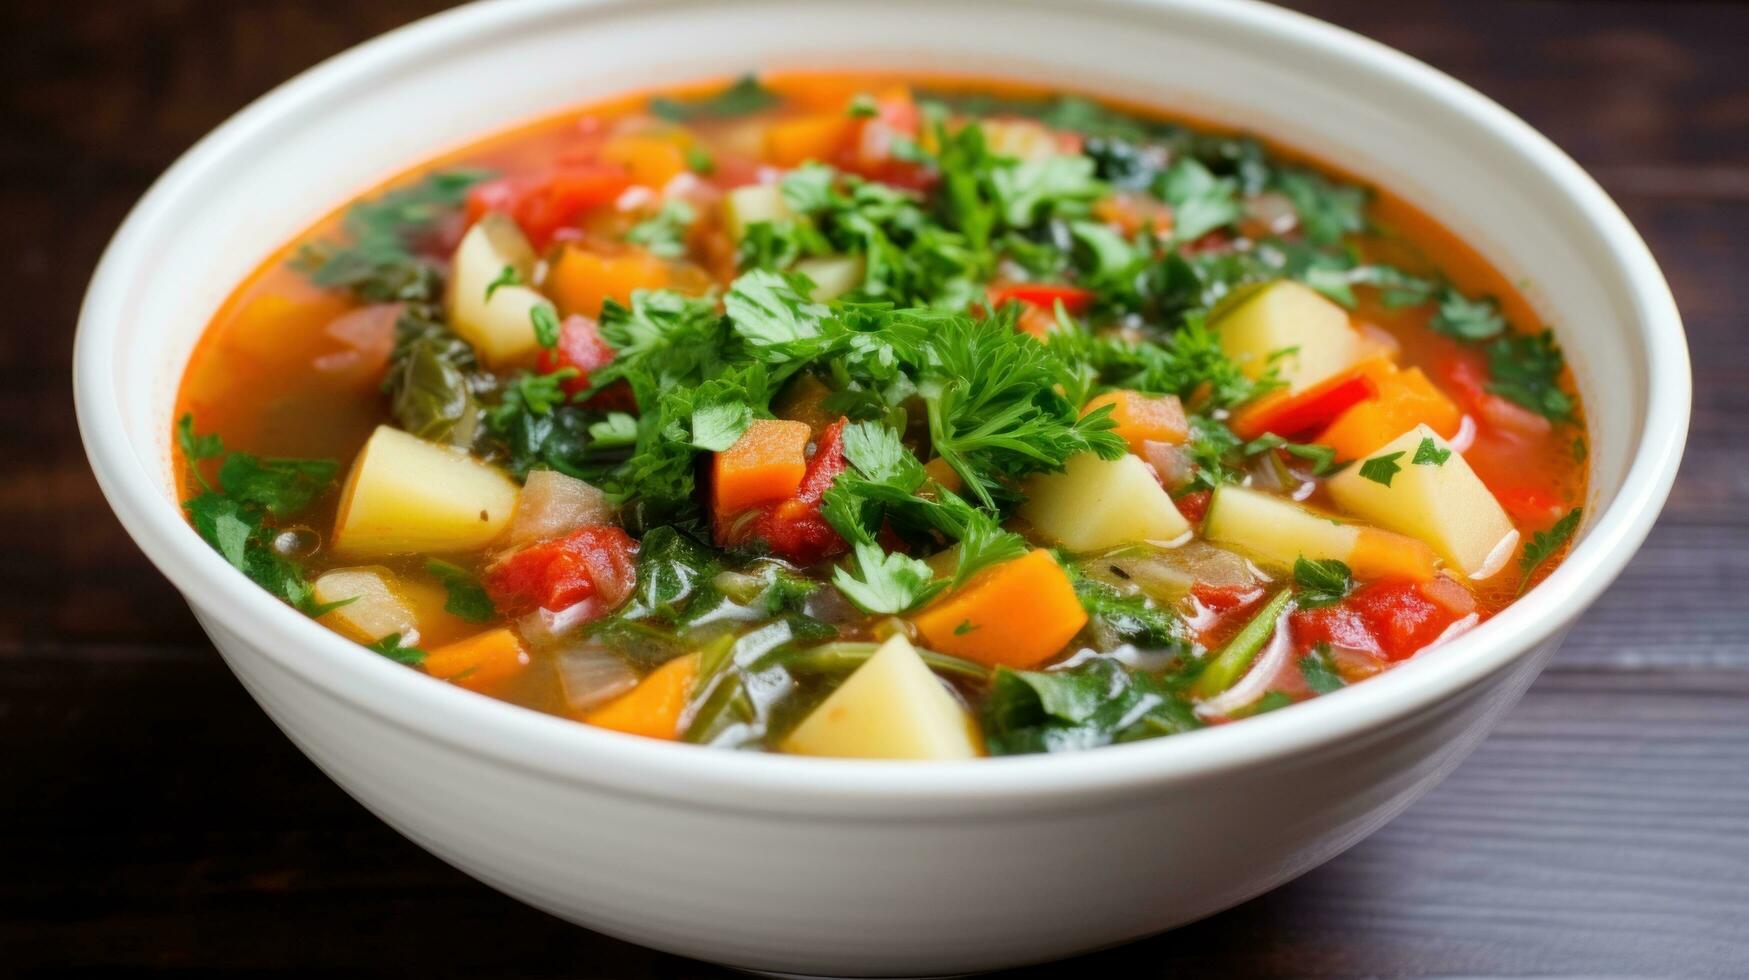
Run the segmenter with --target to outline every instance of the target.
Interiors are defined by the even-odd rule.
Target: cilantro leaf
[[[464,568],[441,560],[431,559],[426,562],[425,570],[442,584],[447,594],[444,610],[472,624],[490,622],[498,614],[495,605],[483,587]]]
[[[1022,557],[1030,551],[1028,543],[1019,535],[1003,529],[988,515],[980,511],[972,511],[967,514],[958,544],[959,548],[955,570],[948,587],[950,591],[961,587],[975,575],[986,568]]]
[[[1551,331],[1546,330],[1539,334],[1509,334],[1498,338],[1488,345],[1487,352],[1492,380],[1486,386],[1488,390],[1556,422],[1571,421],[1574,401],[1558,384],[1564,364],[1564,357]]]
[[[193,418],[191,413],[185,413],[179,418],[176,429],[179,447],[187,461],[196,461],[214,458],[224,453],[224,445],[220,436],[215,433],[197,435],[193,427]]]
[[[658,212],[630,228],[624,237],[627,242],[644,246],[650,253],[666,258],[681,258],[687,253],[686,238],[697,216],[696,209],[682,198],[675,198],[666,202]]]
[[[1335,559],[1308,560],[1302,555],[1295,560],[1293,573],[1297,587],[1295,599],[1299,608],[1314,608],[1331,605],[1341,601],[1349,594],[1353,584],[1351,571],[1345,563]]]
[[[276,517],[291,516],[305,509],[330,486],[338,470],[338,462],[328,459],[262,459],[246,453],[234,452],[226,457],[219,470],[220,484],[227,495],[241,502],[259,505]]]
[[[1189,242],[1235,222],[1241,215],[1237,184],[1233,179],[1216,177],[1205,165],[1193,158],[1184,158],[1175,163],[1161,175],[1154,189],[1156,194],[1173,207],[1173,241]]]
[[[673,122],[687,122],[707,118],[729,118],[755,113],[778,105],[781,101],[778,95],[761,85],[756,76],[749,74],[737,79],[727,87],[711,95],[697,98],[652,97],[647,105],[651,114]]]
[[[1432,438],[1424,437],[1419,443],[1412,459],[1412,464],[1419,465],[1443,466],[1452,454],[1452,450],[1448,448],[1441,449]]]
[[[1366,459],[1360,466],[1359,475],[1364,478],[1388,487],[1390,486],[1394,477],[1402,468],[1396,461],[1406,453],[1400,451]]]
[[[1370,191],[1357,185],[1336,183],[1312,171],[1294,169],[1281,172],[1276,177],[1275,185],[1292,203],[1298,216],[1300,227],[1309,241],[1319,245],[1336,244],[1346,235],[1358,233],[1366,229],[1365,211],[1370,199]]]
[[[515,266],[506,264],[499,273],[487,286],[484,293],[484,300],[489,302],[497,290],[505,286],[522,285],[522,279]]]
[[[392,633],[374,642],[365,645],[367,649],[386,657],[398,663],[413,666],[422,664],[427,654],[424,650],[417,647],[402,645],[400,633]]]
[[[1447,286],[1440,291],[1437,311],[1428,324],[1435,331],[1463,340],[1474,341],[1485,340],[1502,334],[1507,326],[1496,301],[1490,297],[1473,300],[1468,299],[1455,289]]]
[[[1523,547],[1519,565],[1524,574],[1519,587],[1520,593],[1526,588],[1539,566],[1546,562],[1573,538],[1582,517],[1582,509],[1575,507],[1544,532],[1537,532]]]
[[[841,567],[834,570],[833,583],[844,596],[866,613],[890,615],[901,614],[920,605],[940,591],[944,583],[934,581],[932,569],[923,561],[895,553],[886,553],[875,543],[858,541],[854,547],[856,572]]]
[[[433,259],[413,252],[418,240],[432,231],[440,220],[460,209],[469,188],[490,176],[486,171],[464,169],[431,173],[413,185],[393,189],[372,200],[358,202],[349,209],[342,222],[343,243],[325,239],[304,245],[290,263],[319,287],[344,290],[368,302],[435,302],[441,297],[442,269]]]
[[[1319,643],[1297,662],[1301,675],[1308,687],[1318,694],[1328,694],[1347,685],[1337,671],[1330,646],[1326,643]]]
[[[537,343],[543,348],[552,349],[557,346],[561,333],[561,327],[555,309],[547,304],[541,303],[530,307],[529,314]]]

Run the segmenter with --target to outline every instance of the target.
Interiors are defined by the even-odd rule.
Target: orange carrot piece
[[[779,166],[793,167],[809,160],[825,161],[836,155],[854,133],[856,120],[843,111],[777,121],[767,127],[764,137],[764,153],[767,161]]]
[[[605,705],[585,714],[582,720],[589,724],[621,732],[668,740],[678,739],[680,721],[696,681],[699,656],[693,653],[668,661],[644,678],[636,687]]]
[[[1338,461],[1360,459],[1419,424],[1427,424],[1443,438],[1453,437],[1461,425],[1461,412],[1453,402],[1431,382],[1419,368],[1412,367],[1376,378],[1378,396],[1345,409],[1314,441],[1336,450]]]
[[[530,662],[529,655],[514,632],[506,628],[498,628],[429,651],[423,662],[424,669],[432,676],[478,691],[489,689],[521,672]]]
[[[1418,540],[1404,535],[1372,528],[1361,528],[1348,562],[1355,576],[1362,581],[1385,580],[1402,580],[1425,582],[1435,577],[1437,556],[1429,546]]]
[[[718,518],[725,518],[756,504],[793,496],[799,488],[807,467],[806,447],[812,433],[805,422],[774,419],[755,419],[737,442],[728,449],[713,455],[713,508]]]
[[[986,569],[961,588],[945,596],[911,617],[929,648],[992,666],[1002,665],[1020,669],[1032,668],[1058,652],[1086,624],[1087,616],[1068,577],[1048,550],[1036,549],[1024,556]]]
[[[633,183],[660,190],[674,177],[688,170],[686,152],[690,139],[685,134],[677,132],[671,133],[643,133],[618,136],[606,143],[601,150],[602,159],[621,164],[630,172]]]
[[[640,289],[661,289],[671,285],[668,265],[658,257],[639,251],[616,255],[606,255],[567,245],[552,269],[547,286],[562,314],[598,317],[605,299],[611,298],[623,304],[629,304],[634,291]]]
[[[1081,411],[1084,416],[1105,405],[1113,406],[1111,417],[1116,424],[1116,432],[1129,446],[1132,452],[1141,453],[1145,442],[1151,441],[1182,444],[1188,436],[1188,423],[1180,401],[1176,396],[1150,397],[1134,391],[1121,390],[1106,393],[1091,399]]]
[[[950,492],[956,493],[963,487],[963,482],[958,472],[949,464],[945,458],[937,456],[933,458],[924,464],[924,472],[934,481]]]

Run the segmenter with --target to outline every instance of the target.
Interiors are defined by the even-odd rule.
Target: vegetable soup
[[[1475,627],[1549,572],[1578,528],[1585,491],[1585,426],[1557,343],[1502,274],[1407,203],[1258,137],[1074,95],[955,79],[785,74],[626,98],[529,125],[422,166],[351,203],[267,261],[221,308],[190,362],[174,418],[180,487],[193,528],[245,576],[372,654],[481,693],[606,729],[715,746],[836,757],[935,759],[1082,749],[1228,723],[1353,685]]]

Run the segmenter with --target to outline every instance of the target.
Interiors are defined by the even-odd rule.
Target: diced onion
[[[585,711],[627,692],[638,684],[638,676],[631,666],[604,649],[586,644],[560,649],[554,657],[564,698],[569,708],[574,711]]]
[[[1175,490],[1184,485],[1194,473],[1195,465],[1186,447],[1176,444],[1151,440],[1146,440],[1143,444],[1142,456],[1152,467],[1164,486],[1169,490]]]
[[[506,541],[511,547],[519,547],[538,541],[560,536],[583,526],[612,521],[613,511],[604,493],[588,483],[552,470],[536,470],[530,472],[518,501]]]
[[[1282,235],[1292,230],[1298,224],[1298,214],[1293,202],[1280,192],[1266,191],[1246,199],[1243,205],[1244,217],[1256,223],[1272,235]]]
[[[1217,586],[1248,586],[1259,580],[1256,569],[1240,555],[1201,541],[1191,541],[1174,548],[1143,546],[1124,548],[1086,565],[1088,575],[1114,585],[1134,587],[1158,602],[1171,603],[1181,598],[1198,584]]]

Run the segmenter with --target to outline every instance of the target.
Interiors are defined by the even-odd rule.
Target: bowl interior
[[[824,4],[801,0],[659,0],[653,2],[533,0],[463,9],[406,28],[321,66],[261,101],[198,145],[143,201],[106,256],[82,317],[78,377],[82,427],[100,478],[127,526],[184,591],[195,597],[228,569],[192,554],[203,546],[180,523],[170,466],[169,421],[180,372],[211,313],[250,269],[316,218],[390,174],[519,121],[627,90],[764,68],[870,68],[1044,80],[1224,120],[1300,148],[1405,195],[1518,279],[1573,361],[1589,414],[1593,495],[1580,554],[1530,597],[1465,639],[1393,673],[1437,671],[1449,651],[1473,644],[1524,648],[1568,618],[1606,583],[1645,533],[1673,477],[1688,413],[1686,353],[1668,290],[1635,233],[1588,177],[1529,128],[1458,83],[1368,41],[1292,13],[1244,2],[973,0]],[[1360,687],[1408,683],[1393,675]]]

